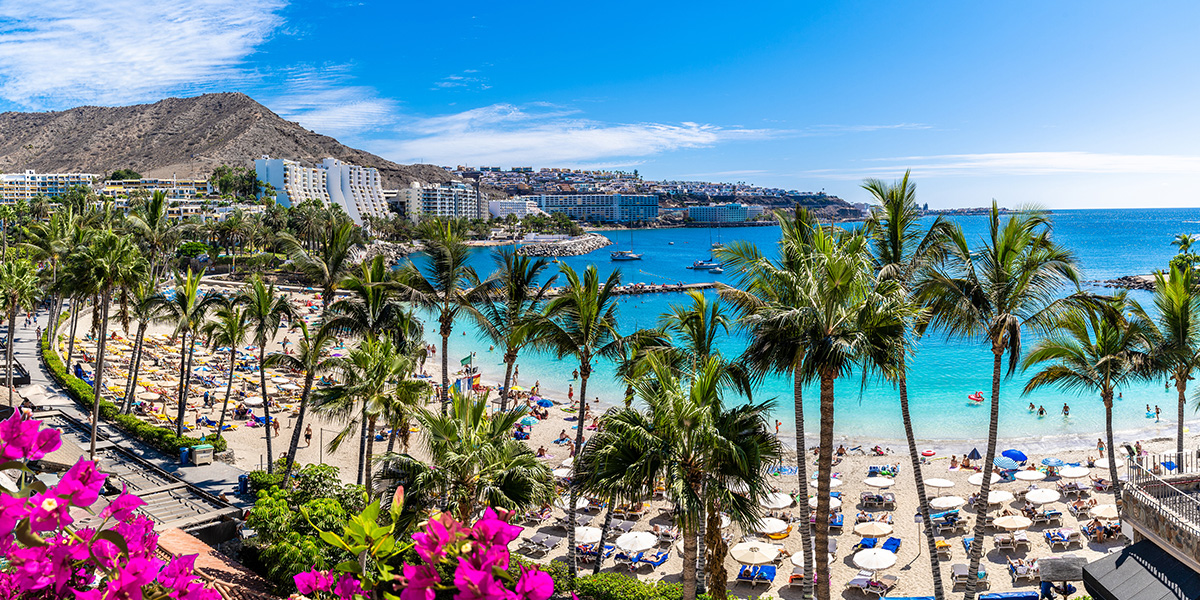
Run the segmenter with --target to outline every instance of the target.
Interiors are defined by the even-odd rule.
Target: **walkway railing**
[[[1200,482],[1200,459],[1195,452],[1175,453],[1168,453],[1130,457],[1127,461],[1128,479],[1124,486],[1126,492],[1140,496],[1137,500],[1144,504],[1158,506],[1164,517],[1180,528],[1190,529],[1200,534],[1200,499],[1179,486],[1189,487],[1193,483]]]

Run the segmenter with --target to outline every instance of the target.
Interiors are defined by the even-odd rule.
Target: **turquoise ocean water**
[[[981,342],[951,339],[934,332],[921,341],[909,363],[908,390],[916,435],[934,447],[961,446],[963,441],[987,439],[988,405],[971,403],[965,396],[977,390],[990,391],[991,354]],[[1075,253],[1086,280],[1101,280],[1163,269],[1176,250],[1169,243],[1179,233],[1200,232],[1200,208],[1192,209],[1140,209],[1055,211],[1055,238]],[[677,229],[607,232],[619,244],[563,261],[579,271],[594,263],[603,276],[620,267],[624,283],[657,283],[700,282],[728,276],[686,269],[695,260],[709,258],[710,241],[746,240],[773,254],[780,234],[777,227],[753,228]],[[1002,384],[1001,437],[1023,441],[1026,447],[1068,447],[1093,446],[1105,423],[1099,399],[1045,389],[1026,396],[1020,393],[1028,377],[1019,372]],[[904,436],[894,386],[877,380],[861,387],[861,378],[849,377],[836,382],[836,435],[853,441],[898,440]],[[1176,394],[1157,381],[1124,388],[1115,408],[1115,424],[1123,439],[1144,439],[1173,432]],[[571,380],[574,364],[548,355],[526,354],[520,358],[520,385],[527,387],[539,380],[544,395],[564,400]],[[687,301],[684,295],[671,293],[621,297],[619,317],[624,332],[654,325],[670,305]],[[457,323],[450,350],[451,365],[473,349],[486,380],[497,381],[504,377],[500,352],[491,352],[468,321]],[[778,398],[777,413],[784,432],[793,429],[791,383],[781,378],[767,379],[757,392],[756,400]],[[621,401],[623,390],[614,377],[612,364],[601,363],[589,381],[588,396],[607,405]],[[970,240],[980,240],[986,231],[986,216],[956,218]],[[814,386],[805,393],[806,430],[816,432],[817,392]],[[744,346],[742,333],[732,332],[720,340],[720,349],[728,356],[737,356]],[[492,271],[491,248],[474,249],[472,264],[483,275]],[[616,263],[609,261],[610,250],[631,248],[645,255],[643,261]],[[1146,417],[1146,404],[1163,408],[1162,423]],[[1029,402],[1046,406],[1047,416],[1040,418],[1026,410]],[[435,326],[427,326],[428,341],[440,345]],[[1133,292],[1133,296],[1149,308],[1149,292]],[[1070,417],[1060,416],[1063,403],[1071,405]],[[1187,420],[1200,419],[1200,415],[1188,408]]]

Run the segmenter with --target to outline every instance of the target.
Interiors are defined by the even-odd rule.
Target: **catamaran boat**
[[[629,250],[620,250],[618,251],[614,251],[610,253],[610,259],[613,261],[626,261],[641,260],[643,256],[642,254],[636,254]]]
[[[709,270],[719,268],[721,267],[721,263],[711,258],[707,260],[700,260],[694,261],[693,265],[690,268],[698,270]]]

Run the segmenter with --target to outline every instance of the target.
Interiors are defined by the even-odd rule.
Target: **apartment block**
[[[377,169],[348,164],[333,158],[327,158],[315,167],[306,166],[297,161],[264,157],[255,161],[256,173],[259,180],[275,188],[277,202],[288,207],[310,200],[316,200],[326,205],[335,204],[341,207],[356,224],[363,225],[365,216],[386,217],[389,213],[382,186],[382,179]]]
[[[762,206],[733,203],[702,206],[693,206],[688,208],[688,215],[693,221],[703,223],[737,223],[751,220],[763,214],[764,210]]]
[[[515,198],[511,199],[488,201],[488,214],[492,217],[506,218],[509,215],[514,215],[518,218],[523,218],[530,215],[543,214],[543,211],[539,209],[536,202],[523,198]]]
[[[576,220],[600,222],[635,222],[652,220],[658,218],[659,204],[658,195],[600,194],[569,194],[555,195],[543,194],[524,197],[537,203],[538,207],[549,213],[561,212]]]
[[[33,170],[27,170],[21,173],[7,174],[0,174],[0,203],[14,203],[21,199],[28,201],[38,196],[45,196],[49,198],[56,198],[64,195],[72,188],[79,186],[91,186],[102,176],[97,174],[81,173],[37,173]]]
[[[451,182],[434,185],[423,185],[415,181],[407,188],[399,189],[392,202],[414,222],[420,221],[421,216],[475,219],[487,217],[487,204],[480,204],[487,198],[481,198],[472,185],[457,180]]]
[[[210,194],[213,190],[208,180],[204,179],[176,179],[143,178],[126,180],[111,180],[105,181],[99,195],[112,198],[127,197],[134,193],[143,192],[149,194],[162,191],[169,200],[186,200]]]

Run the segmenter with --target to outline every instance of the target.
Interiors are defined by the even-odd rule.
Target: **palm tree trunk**
[[[910,456],[918,499],[919,509],[925,532],[928,549],[930,556],[930,563],[933,580],[933,590],[935,599],[940,600],[944,599],[944,592],[937,550],[933,523],[930,517],[930,512],[922,473],[920,456],[918,452],[909,409],[906,381],[906,368],[903,352],[899,358],[899,375],[898,384],[902,417]]]
[[[613,516],[616,500],[616,495],[607,497],[608,504],[604,521],[601,528],[601,535],[600,540],[596,546],[596,550],[597,554],[593,571],[593,575],[600,572],[604,558],[604,542],[609,533]],[[576,550],[572,547],[567,550],[573,554]]]
[[[14,406],[13,375],[13,333],[15,329],[16,318],[18,310],[15,304],[9,311],[9,317],[8,330],[6,334],[6,385],[8,388],[8,407]]]
[[[509,388],[511,383],[513,368],[515,361],[515,356],[510,359],[508,353],[506,353],[505,358],[506,369],[504,379],[504,384],[500,397],[501,403],[500,408],[501,412],[505,412],[507,409],[507,401],[510,393]]]
[[[800,535],[802,548],[804,552],[803,557],[805,577],[802,589],[803,598],[811,598],[813,594],[813,583],[815,579],[813,568],[813,552],[809,551],[814,547],[812,541],[812,531],[809,524],[811,511],[806,499],[808,483],[802,388],[803,381],[798,368],[793,368],[794,380],[794,401],[795,437],[797,460],[798,492],[803,500],[799,502],[799,508],[801,520]]]
[[[828,538],[830,507],[830,487],[833,449],[834,403],[834,375],[822,373],[820,384],[820,416],[816,524],[816,571],[818,582],[816,586],[816,597],[820,600],[829,600],[830,594],[829,577]]]
[[[371,468],[371,462],[373,453],[374,439],[374,434],[376,422],[376,417],[371,415],[367,429],[365,458],[364,469],[364,479],[367,497],[368,504],[374,496]]]
[[[232,345],[230,348],[230,366],[227,381],[227,387],[218,423],[218,430],[217,434],[218,438],[223,437],[223,428],[226,418],[228,402],[231,394],[231,390],[233,381],[236,362],[236,350]]]
[[[68,372],[73,374],[72,365],[74,347],[78,321],[77,317],[78,313],[78,304],[83,300],[80,298],[73,298],[71,306],[71,321],[70,334],[68,342],[68,348],[66,360],[67,362],[66,367]]]
[[[574,509],[578,496],[578,486],[571,486],[568,507],[572,510],[568,511],[568,589],[573,589],[577,572],[577,562],[574,550],[575,544],[576,511]],[[577,430],[575,442],[575,455],[577,456],[583,444],[587,383],[590,372],[590,357],[582,357],[580,367],[581,386],[577,422]],[[685,551],[684,569],[685,575],[685,591],[686,587],[687,572],[691,570],[694,579],[694,569],[687,569],[686,565],[695,563],[694,535],[692,541],[693,546],[691,558],[693,563],[688,562]],[[692,584],[692,593],[694,598],[694,580]],[[577,460],[572,467],[573,471],[578,462]],[[685,594],[685,599],[689,597]]]
[[[96,369],[94,375],[94,400],[92,410],[91,433],[90,439],[89,460],[95,461],[95,456],[99,409],[102,398],[101,394],[104,370],[105,352],[106,348],[110,292],[106,289],[102,298],[102,321],[97,351]],[[15,326],[15,316],[12,322]],[[11,357],[11,343],[9,349]],[[10,328],[10,339],[12,330]]]
[[[180,362],[179,387],[177,391],[177,403],[181,405],[183,401],[184,385],[184,378],[187,370],[186,359],[188,333],[185,329],[181,334],[180,351]],[[165,397],[164,402],[163,411],[165,416],[167,407]],[[181,435],[181,432],[177,431],[177,435]]]
[[[363,479],[364,471],[364,466],[366,451],[366,443],[368,432],[367,428],[366,409],[366,403],[364,402],[362,413],[360,431],[360,450],[358,458],[356,481],[357,485],[364,485]]]
[[[147,324],[143,322],[139,324],[139,329],[135,340],[134,355],[131,361],[131,368],[129,378],[128,386],[122,410],[123,414],[128,414],[130,409],[132,399],[137,386],[137,379],[140,369],[140,364],[143,351],[144,339],[145,332],[147,328]]]
[[[1177,442],[1176,446],[1177,458],[1177,462],[1181,460],[1184,452],[1184,424],[1186,400],[1187,373],[1181,373],[1176,375],[1176,385],[1178,393],[1177,422]],[[1108,442],[1110,446],[1112,442],[1111,438]]]
[[[267,462],[267,470],[268,474],[273,473],[273,467],[274,457],[273,452],[271,419],[269,402],[267,396],[264,364],[265,360],[265,339],[259,345],[259,364],[260,382],[264,411],[265,423]]]
[[[284,474],[289,475],[294,464],[306,412],[307,404],[314,379],[314,373],[312,369],[306,369],[305,385],[302,394],[298,414],[288,452]]]
[[[683,600],[695,600],[697,595],[696,586],[696,572],[694,568],[688,568],[692,565],[694,565],[697,559],[697,540],[695,531],[682,532],[684,548],[683,555],[682,592],[682,596]]]
[[[727,552],[727,547],[720,533],[720,513],[715,505],[710,504],[708,511],[705,533],[705,542],[708,552],[707,566],[708,592],[711,599],[718,600],[724,600],[727,596],[726,582],[727,574],[724,564]]]
[[[699,525],[696,535],[697,541],[697,560],[694,566],[696,573],[697,591],[697,595],[705,594],[706,586],[705,578],[706,570],[706,560],[707,556],[705,544],[705,540],[707,532],[707,522],[702,520]]]
[[[448,352],[448,346],[449,332],[447,327],[443,324],[442,331],[442,341],[441,356],[442,378],[441,403],[441,413],[443,417],[447,414],[449,399],[449,393]]]
[[[1114,443],[1112,409],[1113,405],[1112,390],[1108,390],[1103,393],[1102,397],[1105,408],[1106,430],[1106,448],[1109,467],[1109,474],[1115,499],[1118,499],[1117,506],[1121,507],[1121,493],[1116,461]],[[1182,467],[1183,463],[1183,456],[1181,452],[1175,459],[1176,464]]]
[[[177,406],[177,420],[176,424],[177,436],[182,437],[184,433],[184,429],[186,416],[186,404],[192,371],[195,343],[195,335],[193,334],[191,339],[187,346],[186,365],[184,373],[180,381],[180,387],[179,402]],[[185,362],[181,356],[181,363]]]
[[[989,434],[982,474],[982,483],[976,503],[976,520],[973,532],[974,539],[971,545],[969,560],[968,580],[964,600],[972,600],[975,596],[978,571],[983,549],[984,527],[988,509],[988,500],[991,484],[990,479],[993,469],[998,432],[1001,372],[1003,349],[993,349],[994,356],[993,365],[992,400],[989,425]]]

